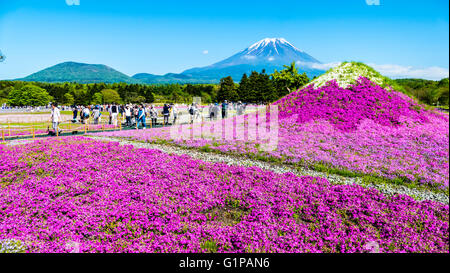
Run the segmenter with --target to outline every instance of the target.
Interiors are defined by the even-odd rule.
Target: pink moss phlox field
[[[386,197],[377,191],[357,186],[333,185],[323,178],[299,177],[292,174],[277,174],[254,167],[243,167],[203,162],[186,156],[169,155],[156,150],[138,149],[113,142],[100,142],[81,137],[64,137],[57,139],[43,139],[31,144],[8,147],[0,145],[0,240],[15,239],[24,242],[29,252],[71,252],[75,243],[81,252],[204,252],[208,251],[227,252],[363,252],[366,244],[376,242],[382,252],[449,252],[449,206],[429,201],[419,202],[407,196]]]
[[[209,145],[209,149],[241,155],[271,157],[285,162],[311,166],[320,164],[359,173],[379,176],[389,179],[397,178],[426,185],[431,185],[441,188],[448,188],[449,178],[449,118],[446,114],[425,110],[404,94],[394,91],[388,91],[362,77],[356,84],[346,89],[340,87],[334,82],[319,88],[308,87],[293,93],[275,103],[279,108],[279,140],[277,149],[270,151],[261,151],[260,147],[261,141],[249,141],[200,138],[173,141],[167,128],[139,131],[108,132],[101,135],[127,138],[150,142],[159,140],[172,141],[177,144],[197,148]],[[236,130],[245,130],[244,121],[233,122]],[[204,128],[210,128],[214,122],[206,122]],[[198,136],[204,135],[204,131],[193,133]]]
[[[368,119],[372,120],[376,123],[385,126],[394,127],[402,125],[401,117],[405,117],[414,122],[423,123],[428,122],[429,112],[419,108],[415,102],[406,96],[394,91],[389,91],[371,82],[369,79],[361,77],[355,84],[345,88],[341,88],[335,80],[328,82],[324,87],[316,88],[312,85],[292,93],[275,103],[280,106],[280,118],[282,119],[293,115],[297,115],[296,123],[301,124],[313,120],[327,120],[337,128],[344,131],[355,130],[359,126],[361,121]]]

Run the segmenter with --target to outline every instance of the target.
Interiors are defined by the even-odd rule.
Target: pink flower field
[[[340,87],[334,82],[319,88],[312,86],[294,92],[275,103],[279,108],[278,148],[271,151],[263,151],[260,147],[263,141],[237,140],[229,140],[204,137],[214,130],[215,122],[207,122],[193,133],[194,137],[190,139],[179,140],[171,138],[168,128],[140,131],[107,132],[100,135],[152,142],[162,141],[184,146],[267,159],[319,169],[336,170],[365,175],[370,175],[409,184],[423,185],[448,191],[449,177],[449,115],[442,113],[426,110],[404,94],[391,90],[386,90],[364,78],[360,78],[356,84],[345,89]],[[239,121],[234,120],[235,137],[237,131],[247,130],[248,115]]]
[[[75,248],[82,252],[336,252],[365,252],[368,244],[379,244],[381,252],[449,252],[449,205],[429,201],[417,202],[411,197],[400,195],[388,197],[375,190],[356,186],[333,185],[323,178],[299,177],[292,174],[278,174],[257,168],[231,166],[195,160],[186,155],[178,156],[148,149],[137,149],[132,146],[122,146],[114,142],[102,142],[80,137],[45,138],[30,144],[11,146],[0,145],[0,240],[17,240],[23,243],[26,252],[72,252]]]

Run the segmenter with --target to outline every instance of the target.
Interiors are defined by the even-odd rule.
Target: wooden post
[[[2,128],[2,140],[5,141],[4,130]]]
[[[35,137],[35,129],[34,124],[32,127],[33,139],[34,141]]]
[[[121,132],[122,128],[122,122],[120,122],[119,125],[119,129]]]
[[[105,130],[105,125],[103,123],[101,126],[103,133]]]
[[[58,129],[59,125],[58,127],[59,124],[57,124],[55,130],[56,132],[56,136],[59,137],[59,127]]]
[[[9,133],[8,136],[11,136],[11,132],[10,123],[8,120],[8,129]]]
[[[204,139],[203,138],[203,134],[204,124],[204,120],[202,115],[201,131],[200,134],[200,138]]]

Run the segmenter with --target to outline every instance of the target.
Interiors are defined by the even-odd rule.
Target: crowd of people
[[[245,114],[246,106],[248,106],[240,101],[236,103],[230,103],[226,100],[219,105],[219,103],[210,104],[209,107],[209,118],[212,120],[217,120],[219,116],[219,111],[221,114],[222,119],[226,118],[228,117],[229,109],[232,108],[236,111],[236,115],[241,115]]]
[[[108,119],[108,123],[117,126],[119,121],[125,126],[129,126],[146,128],[148,118],[152,125],[156,127],[158,117],[163,116],[163,125],[171,125],[176,124],[180,113],[178,104],[164,104],[159,111],[154,105],[138,104],[132,104],[120,105],[113,103],[114,104],[103,105],[81,106],[73,106],[73,122],[79,122],[83,124],[91,119],[94,124],[99,124],[102,119],[102,112],[108,112],[109,114],[106,118]],[[222,118],[228,117],[229,109],[233,108],[237,115],[242,115],[245,111],[246,105],[241,102],[235,103],[230,103],[225,100],[222,104],[216,103],[210,104],[208,110],[208,117],[212,120],[217,120],[220,113]],[[190,122],[192,123],[196,120],[198,120],[203,112],[204,108],[195,103],[193,103],[187,107],[187,111],[190,116]]]
[[[152,127],[158,126],[157,125],[159,115],[163,117],[162,126],[177,124],[178,117],[181,113],[180,108],[184,109],[184,106],[180,107],[176,104],[164,104],[160,110],[153,105],[143,104],[129,104],[121,105],[113,103],[105,105],[72,106],[72,123],[91,124],[101,124],[103,119],[106,118],[108,124],[114,125],[116,128],[119,124],[128,127],[132,127],[146,129],[149,121]],[[189,122],[193,123],[202,116],[212,120],[216,120],[220,117],[227,118],[230,109],[234,109],[237,116],[244,114],[247,105],[241,102],[234,103],[230,103],[225,100],[222,104],[215,103],[210,104],[209,107],[202,107],[197,103],[193,103],[187,107],[187,112],[190,116]],[[55,103],[51,107],[51,119],[54,132],[58,130],[58,125],[61,121],[60,107]],[[208,111],[207,116],[202,113],[207,109]],[[109,114],[105,117],[103,116],[105,112]]]
[[[92,120],[92,124],[100,124],[103,117],[101,113],[108,112],[107,120],[110,125],[118,126],[118,122],[120,122],[125,126],[132,127],[137,127],[141,126],[144,130],[147,126],[147,120],[150,119],[152,126],[156,126],[158,117],[160,113],[154,105],[138,104],[132,104],[120,105],[113,103],[114,104],[102,105],[80,106],[73,106],[72,110],[73,114],[72,122],[79,122],[83,124]],[[178,106],[173,104],[164,104],[161,113],[163,117],[163,125],[176,124],[178,115]],[[170,117],[172,117],[172,123],[170,123]]]

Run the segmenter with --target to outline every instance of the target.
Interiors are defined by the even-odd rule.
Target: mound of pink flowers
[[[208,122],[201,128],[202,132],[193,132],[193,139],[173,140],[168,128],[141,131],[104,132],[105,136],[122,137],[151,142],[162,140],[185,146],[199,148],[204,147],[226,153],[269,158],[274,158],[283,162],[298,164],[309,167],[322,166],[367,175],[373,175],[389,179],[399,179],[403,181],[447,189],[449,182],[449,118],[446,114],[425,110],[405,95],[394,91],[386,90],[362,77],[356,84],[346,89],[340,87],[334,82],[319,88],[309,87],[295,92],[275,103],[280,108],[279,119],[278,144],[276,148],[269,151],[261,150],[262,140],[208,138],[204,137],[217,122]],[[247,130],[248,116],[244,119],[234,120],[234,134],[240,130]]]
[[[297,116],[296,123],[300,124],[308,122],[312,120],[327,120],[337,128],[346,131],[357,129],[361,122],[367,119],[371,120],[380,125],[390,127],[399,127],[402,123],[402,117],[407,117],[411,122],[424,123],[429,121],[428,117],[430,113],[420,108],[412,99],[398,92],[386,90],[366,78],[361,77],[356,84],[352,85],[347,88],[341,88],[336,81],[331,81],[325,86],[315,89],[313,84],[305,88],[294,92],[276,102],[275,105],[279,105],[280,109],[280,118],[283,119],[294,115]]]
[[[432,202],[418,202],[407,196],[386,197],[377,191],[357,186],[332,185],[325,179],[310,177],[298,177],[292,174],[277,174],[259,169],[203,162],[186,156],[176,156],[149,149],[137,149],[112,142],[99,142],[80,137],[41,140],[31,144],[10,147],[0,146],[0,240],[18,240],[24,244],[28,252],[296,252],[363,252],[378,244],[381,252],[449,252],[449,205]]]

